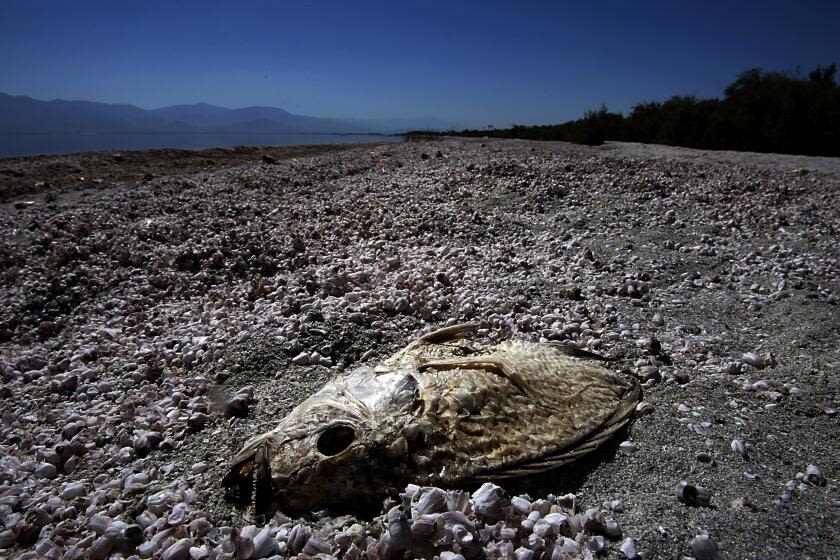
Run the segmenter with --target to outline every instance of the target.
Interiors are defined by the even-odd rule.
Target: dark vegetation
[[[705,149],[732,150],[831,156],[840,156],[840,87],[836,81],[837,65],[833,64],[827,67],[818,67],[805,78],[791,74],[754,69],[744,72],[726,88],[724,99],[698,99],[692,96],[675,96],[664,102],[647,102],[636,105],[627,116],[609,111],[606,106],[586,113],[582,118],[557,125],[527,126],[515,125],[510,129],[466,130],[449,134],[467,136],[569,141],[582,144],[597,145],[609,140],[663,144]],[[429,135],[428,131],[408,134]]]

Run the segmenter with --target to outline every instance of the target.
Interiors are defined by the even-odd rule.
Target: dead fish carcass
[[[251,439],[232,460],[232,466],[222,482],[233,496],[254,501],[258,513],[271,513],[278,508],[299,509],[335,505],[350,507],[373,505],[387,494],[395,494],[409,483],[452,487],[533,474],[561,466],[596,449],[627,423],[641,395],[637,382],[597,365],[593,354],[550,343],[542,344],[511,341],[489,346],[466,339],[478,326],[470,324],[449,327],[424,335],[376,367],[363,366],[334,379],[284,417],[275,429]]]

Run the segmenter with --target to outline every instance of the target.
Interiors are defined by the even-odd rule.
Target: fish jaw
[[[309,450],[304,456],[289,445],[274,449],[271,454],[272,490],[277,506],[289,510],[309,510],[319,506],[358,509],[380,506],[383,494],[399,492],[408,481],[406,438],[397,435],[392,428],[401,429],[402,421],[394,417],[387,425],[366,423],[350,424],[345,417],[317,429],[305,440],[297,443],[297,448]]]
[[[398,491],[407,477],[406,437],[402,437],[403,426],[414,417],[419,391],[417,379],[407,372],[390,370],[374,372],[372,368],[361,368],[355,375],[331,382],[284,417],[273,430],[251,439],[233,459],[231,468],[223,483],[239,501],[254,504],[260,512],[270,513],[280,507],[285,511],[310,509],[315,506],[376,505],[384,491]]]

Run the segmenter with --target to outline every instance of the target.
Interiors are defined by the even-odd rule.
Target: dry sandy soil
[[[325,145],[254,146],[242,146],[188,150],[180,149],[155,149],[132,151],[91,152],[21,157],[0,158],[0,200],[6,200],[23,194],[52,193],[89,188],[109,188],[117,184],[148,181],[161,176],[184,176],[259,161],[264,163],[263,156],[277,160],[314,155],[352,148],[352,144],[329,144]]]
[[[621,537],[607,543],[606,558],[624,558],[628,538],[646,558],[840,558],[840,390],[840,159],[699,151],[613,142],[594,148],[555,143],[447,140],[427,143],[274,149],[275,165],[258,160],[265,149],[196,151],[187,157],[166,152],[85,155],[0,160],[0,190],[13,198],[0,206],[0,403],[0,557],[147,557],[211,557],[261,543],[260,551],[290,556],[306,526],[316,540],[303,552],[353,558],[336,533],[353,522],[335,512],[271,520],[267,529],[247,510],[224,501],[218,484],[229,459],[245,439],[262,432],[330,378],[359,363],[380,360],[421,333],[448,323],[478,320],[487,339],[566,340],[614,358],[614,367],[644,380],[644,398],[654,408],[603,450],[567,468],[504,489],[548,500],[568,515],[594,507],[621,526]],[[526,560],[544,553],[521,530],[509,547],[490,531],[484,544],[487,555]],[[385,521],[358,516],[365,532],[357,548],[373,557]],[[676,498],[681,481],[709,489],[709,505],[685,504]],[[57,189],[90,165],[103,182]],[[581,532],[579,556],[572,545],[548,558],[585,557],[595,545]],[[228,418],[222,405],[239,392],[245,418]],[[721,549],[716,554],[689,544],[698,535],[709,535]],[[555,497],[575,493],[575,512]],[[437,554],[460,548],[442,542]]]

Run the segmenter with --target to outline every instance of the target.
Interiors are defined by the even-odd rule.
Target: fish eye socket
[[[353,442],[355,438],[355,432],[351,427],[345,426],[335,426],[329,428],[320,435],[317,442],[317,449],[322,455],[329,456],[337,455],[349,447]]]

